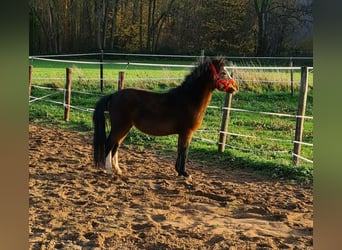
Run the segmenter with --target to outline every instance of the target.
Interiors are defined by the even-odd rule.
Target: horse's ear
[[[225,61],[224,57],[220,57],[219,62],[220,67],[221,66],[225,66]]]
[[[213,64],[218,67],[225,66],[225,61],[224,57],[220,56],[216,56],[218,57],[211,58],[213,59],[211,60]]]

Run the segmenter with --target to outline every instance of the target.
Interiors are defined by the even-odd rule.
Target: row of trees
[[[236,55],[292,55],[300,53],[311,54],[312,50],[312,0],[210,0],[98,0],[94,1],[78,0],[30,0],[30,54],[61,53],[68,53],[105,50],[112,51],[197,54],[203,49],[208,53]],[[305,27],[308,31],[308,38],[301,35],[306,32]]]

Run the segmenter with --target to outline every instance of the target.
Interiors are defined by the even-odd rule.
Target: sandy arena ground
[[[120,148],[119,159],[123,173],[123,178],[108,177],[103,170],[92,168],[92,137],[53,128],[29,124],[29,233],[30,249],[256,249],[313,249],[313,194],[312,185],[301,185],[279,180],[271,180],[248,171],[208,166],[191,161],[191,154],[187,167],[192,176],[192,181],[177,176],[174,167],[175,157],[168,157],[153,151],[130,152],[127,148]]]

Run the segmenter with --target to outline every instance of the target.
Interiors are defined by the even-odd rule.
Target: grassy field
[[[210,105],[219,108],[208,108],[202,125],[191,144],[188,158],[195,160],[222,166],[254,169],[268,175],[306,181],[312,181],[313,168],[312,163],[301,162],[299,166],[293,166],[290,152],[293,148],[294,131],[296,122],[294,118],[288,118],[251,113],[232,111],[229,126],[229,132],[246,135],[254,137],[241,137],[229,135],[225,153],[218,153],[217,149],[218,131],[220,127],[225,93],[215,91]],[[301,75],[298,71],[294,71],[295,92],[294,96],[291,95],[289,82],[289,72],[276,70],[268,71],[241,71],[234,71],[234,76],[240,84],[240,92],[234,95],[232,102],[232,108],[291,114],[296,114],[298,99],[298,83]],[[99,65],[93,65],[39,61],[35,60],[29,62],[33,67],[33,85],[55,88],[63,88],[65,84],[65,67],[72,67],[72,92],[71,106],[93,109],[95,103],[101,95],[99,84]],[[130,65],[104,64],[104,93],[111,93],[117,89],[117,79],[119,71],[126,71],[125,87],[137,87],[162,92],[178,85],[191,69],[187,68],[139,66]],[[39,97],[50,95],[45,99],[30,103],[29,120],[39,123],[52,124],[67,129],[71,129],[88,133],[92,131],[91,112],[72,108],[69,122],[63,122],[64,111],[63,106],[48,101],[63,102],[63,91],[49,90],[32,87],[32,96]],[[177,136],[155,137],[140,133],[137,129],[132,129],[124,144],[134,147],[138,150],[145,148],[154,148],[166,154],[176,154]],[[305,120],[304,142],[313,143],[313,120]],[[312,115],[313,73],[309,77],[310,87],[307,104],[306,115]],[[303,145],[301,155],[309,159],[313,159],[313,147]],[[174,61],[173,64],[191,64],[194,62]],[[197,138],[197,136],[213,142],[211,143]],[[273,138],[287,140],[285,141],[272,140]]]

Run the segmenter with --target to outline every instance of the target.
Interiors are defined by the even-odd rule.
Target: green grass
[[[278,178],[295,179],[302,181],[312,181],[313,168],[312,164],[301,161],[299,166],[293,166],[290,152],[293,148],[293,143],[269,140],[265,138],[278,138],[290,141],[294,139],[295,119],[242,112],[231,111],[229,126],[230,132],[252,136],[252,138],[238,137],[232,135],[228,136],[227,146],[224,153],[219,153],[217,149],[218,132],[220,126],[225,93],[215,91],[210,105],[220,107],[207,109],[203,123],[199,130],[209,130],[213,132],[196,132],[195,137],[202,137],[215,142],[210,143],[194,138],[190,147],[189,158],[210,166],[217,165],[224,167],[243,168],[253,169],[263,174]],[[258,72],[258,78],[254,73],[239,75],[241,79],[254,79],[253,83],[246,83],[240,84],[240,92],[233,96],[232,107],[242,109],[283,113],[296,114],[298,99],[298,83],[295,87],[295,96],[291,95],[289,85],[285,83],[278,83],[271,85],[266,82],[288,77],[288,73],[276,71]],[[84,108],[93,108],[101,94],[99,86],[99,69],[99,65],[78,65],[53,62],[32,61],[33,69],[33,85],[63,88],[65,83],[65,67],[72,67],[73,71],[72,80],[72,96],[71,105]],[[126,71],[126,77],[125,86],[142,88],[157,91],[166,91],[170,88],[179,85],[181,80],[169,78],[183,78],[191,69],[138,66],[110,65],[104,65],[104,93],[111,93],[117,89],[117,77],[119,71]],[[64,106],[48,102],[43,100],[30,103],[29,118],[33,122],[53,125],[64,128],[90,133],[92,130],[91,113],[76,109],[71,110],[69,122],[63,122]],[[177,136],[155,137],[144,134],[133,128],[124,142],[124,144],[138,150],[145,148],[154,148],[165,154],[171,154],[176,157]],[[32,96],[39,97],[50,94],[47,99],[63,103],[63,92],[32,88]],[[313,120],[306,120],[305,124],[303,140],[309,143],[313,143]],[[310,73],[310,87],[307,104],[306,115],[312,115],[312,107],[313,77]],[[302,145],[301,155],[309,159],[313,159],[313,147]],[[163,78],[163,80],[140,80],[143,78]],[[300,77],[297,71],[295,75],[296,82]],[[89,95],[76,92],[78,91],[93,93]],[[186,64],[186,61],[173,63]]]

